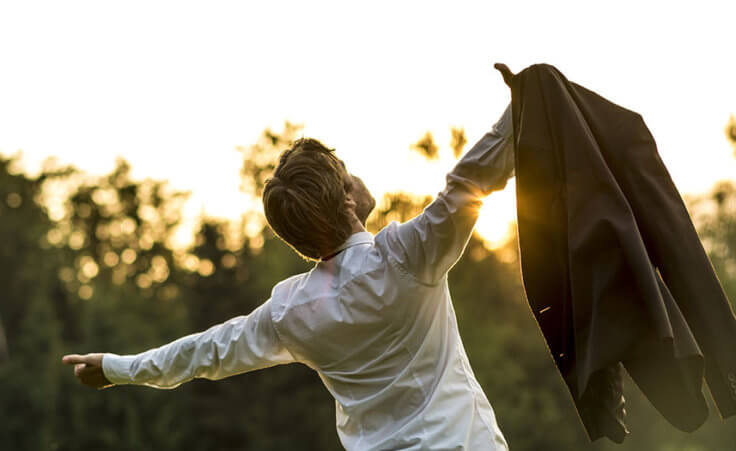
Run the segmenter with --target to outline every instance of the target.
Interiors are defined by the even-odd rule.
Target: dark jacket
[[[527,299],[591,439],[607,436],[620,443],[627,433],[623,420],[622,368],[626,369],[645,395],[671,424],[684,431],[693,431],[707,419],[708,409],[703,394],[703,374],[723,418],[736,414],[736,318],[697,235],[684,204],[660,158],[653,137],[639,114],[621,107],[568,80],[554,66],[532,65],[510,79],[515,143],[518,228],[522,273]]]

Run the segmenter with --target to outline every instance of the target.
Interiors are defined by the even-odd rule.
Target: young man
[[[263,198],[266,217],[273,230],[299,254],[317,262],[311,271],[285,279],[274,287],[270,299],[246,316],[240,316],[204,331],[136,355],[94,354],[64,356],[63,363],[75,365],[75,373],[82,383],[98,388],[114,384],[137,384],[160,388],[173,388],[196,377],[218,379],[283,363],[300,362],[315,370],[336,400],[337,432],[347,450],[428,449],[508,450],[489,402],[473,374],[460,337],[447,283],[447,273],[463,253],[476,221],[482,197],[505,186],[514,169],[510,104],[498,122],[482,137],[447,176],[447,186],[421,214],[404,224],[393,222],[374,236],[363,228],[375,202],[361,180],[348,172],[332,151],[313,139],[301,139],[281,155],[279,164],[265,188]]]

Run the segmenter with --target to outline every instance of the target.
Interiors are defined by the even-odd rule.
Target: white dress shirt
[[[280,364],[300,362],[315,370],[336,401],[336,427],[343,446],[349,450],[508,450],[507,444],[498,426],[492,407],[472,371],[460,337],[448,287],[447,273],[463,253],[476,221],[482,197],[505,186],[514,169],[510,104],[494,127],[480,139],[447,176],[447,186],[421,214],[405,223],[392,222],[375,236],[368,232],[355,233],[336,251],[342,251],[330,260],[319,262],[309,271],[286,279],[274,286],[270,299],[248,315],[234,318],[200,333],[189,335],[166,345],[135,355],[104,354],[102,366],[106,376],[113,384],[139,384],[159,388],[173,388],[196,377],[216,379]]]

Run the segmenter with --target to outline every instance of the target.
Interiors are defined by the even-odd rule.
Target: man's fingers
[[[72,355],[67,355],[63,356],[62,361],[63,364],[71,365],[74,364],[81,363],[81,357],[83,356],[76,354],[70,354]]]
[[[84,355],[74,354],[66,355],[62,358],[62,363],[69,365],[75,365],[81,363],[95,366],[99,366],[101,363],[102,357],[101,359],[102,354],[88,354]]]
[[[74,374],[82,384],[99,389],[108,387],[113,385],[105,376],[102,367],[103,353],[91,353],[86,355],[72,354],[66,355],[62,357],[62,363],[68,365],[73,365]]]
[[[69,365],[75,365],[81,363],[87,363],[85,359],[85,356],[77,354],[71,354],[69,355],[65,355],[62,359],[62,363]]]
[[[515,76],[505,64],[501,63],[495,63],[493,67],[500,71],[503,77],[505,83],[510,87],[511,87],[511,81],[514,76]]]

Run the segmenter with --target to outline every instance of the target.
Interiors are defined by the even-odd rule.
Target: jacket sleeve
[[[421,283],[434,284],[441,280],[461,256],[470,237],[482,203],[482,198],[494,191],[503,189],[514,171],[513,129],[510,103],[500,118],[486,134],[468,151],[447,176],[447,186],[422,213],[408,222],[399,225],[393,224],[388,234],[393,255],[405,269],[416,276]]]
[[[108,380],[114,384],[133,384],[144,385],[156,388],[174,388],[194,378],[203,378],[215,380],[250,371],[295,361],[293,357],[281,343],[273,327],[271,316],[271,304],[270,300],[257,308],[247,316],[238,316],[205,331],[180,338],[168,344],[139,354],[121,356],[109,353],[104,354],[102,363],[103,371]]]

